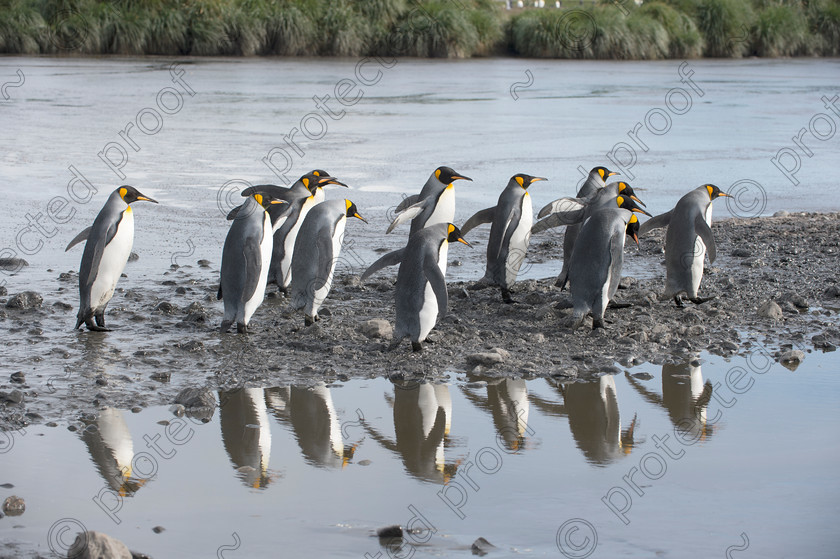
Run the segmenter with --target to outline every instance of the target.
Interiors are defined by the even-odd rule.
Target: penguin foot
[[[690,298],[689,300],[696,305],[699,305],[714,299],[716,298],[715,296],[711,296],[709,297],[698,297]]]
[[[511,296],[511,291],[503,288],[501,291],[503,302],[507,304],[511,304],[515,303]]]
[[[565,290],[565,288],[568,282],[567,278],[559,275],[555,282],[555,287],[559,287],[561,291]]]
[[[104,311],[101,312],[94,315],[94,319],[97,326],[104,328],[105,328],[105,322]]]
[[[242,334],[246,334],[248,333],[247,326],[245,323],[239,322],[237,324],[237,333]]]
[[[96,324],[94,324],[93,320],[89,319],[84,322],[89,331],[104,332],[109,332],[112,330]]]
[[[674,298],[675,303],[677,307],[682,308],[684,308],[684,305],[682,301],[681,296],[677,295],[675,295]]]
[[[593,321],[593,325],[592,329],[595,330],[599,328],[604,329],[606,329],[605,325],[604,320],[603,318],[594,318]]]
[[[418,352],[422,351],[422,346],[420,342],[412,342],[412,351],[414,352]]]
[[[220,332],[223,334],[228,333],[229,330],[233,323],[233,321],[229,320],[223,320],[220,327]]]
[[[307,315],[306,317],[305,315],[305,326],[311,326],[315,321],[313,318]]]

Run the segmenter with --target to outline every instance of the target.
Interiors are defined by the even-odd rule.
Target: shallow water
[[[1,492],[25,497],[27,508],[24,516],[3,518],[5,542],[26,541],[44,553],[66,545],[79,525],[108,533],[153,556],[211,556],[220,549],[225,557],[275,556],[279,549],[305,550],[316,556],[386,556],[388,542],[372,536],[376,529],[393,523],[423,529],[393,544],[392,554],[442,557],[470,556],[470,543],[482,536],[499,548],[498,556],[559,556],[576,557],[590,549],[596,557],[711,557],[746,551],[755,556],[835,557],[837,543],[837,446],[831,442],[838,419],[836,360],[832,354],[810,354],[795,373],[769,361],[760,348],[748,358],[703,357],[701,365],[640,366],[629,373],[649,372],[654,378],[643,381],[623,373],[590,382],[454,377],[446,384],[395,384],[384,379],[356,380],[344,384],[245,389],[217,394],[218,406],[208,424],[193,418],[176,418],[164,407],[152,407],[137,413],[109,408],[83,434],[39,425],[17,434],[6,456],[2,482],[15,485]]]
[[[491,206],[511,175],[519,171],[551,179],[532,188],[535,210],[557,197],[573,195],[583,176],[577,169],[603,164],[620,169],[607,155],[610,151],[653,214],[668,210],[684,192],[708,181],[740,195],[736,201],[715,203],[715,216],[769,214],[779,210],[839,210],[840,198],[833,179],[837,140],[833,134],[840,117],[824,107],[821,96],[835,96],[840,60],[709,60],[646,62],[596,62],[499,59],[449,61],[401,60],[394,65],[368,60],[359,67],[356,59],[188,59],[171,70],[169,57],[81,59],[1,57],[0,76],[6,84],[0,111],[3,124],[0,177],[4,206],[0,211],[0,239],[32,265],[20,281],[30,285],[55,279],[43,269],[77,269],[81,248],[64,254],[64,245],[92,221],[110,191],[126,181],[161,202],[160,206],[137,205],[135,250],[143,256],[146,274],[202,258],[218,262],[228,224],[220,215],[239,202],[238,192],[248,183],[284,182],[277,174],[293,179],[313,168],[324,168],[350,185],[350,190],[330,189],[328,197],[349,195],[372,224],[348,227],[345,265],[357,272],[374,260],[373,248],[403,246],[406,227],[384,238],[389,212],[405,195],[416,193],[434,168],[445,163],[476,180],[457,183],[459,224],[480,208]],[[45,212],[52,197],[67,194],[67,184],[74,179],[70,165],[99,192],[87,203],[74,202],[57,212],[61,225],[45,219],[44,231],[19,234],[29,225],[25,213]],[[770,161],[782,148],[796,148],[791,139],[818,114],[830,115],[813,123],[824,141],[807,134],[802,140],[812,155],[782,156],[798,183],[796,187]],[[475,279],[482,267],[482,247],[452,253],[465,264],[448,270],[451,279]],[[525,263],[523,278],[556,275],[557,262]],[[363,95],[351,107],[337,103],[335,89],[341,81],[345,99]],[[652,274],[627,260],[628,272],[643,277]],[[534,236],[533,243],[558,238],[558,232]],[[481,243],[490,228],[484,227],[470,236]],[[305,126],[313,140],[296,131],[287,144],[283,137]],[[73,185],[81,200],[89,191],[79,181]],[[313,97],[331,96],[320,111]],[[627,135],[635,129],[637,144]],[[262,161],[267,157],[277,175]],[[112,161],[110,169],[98,154]]]

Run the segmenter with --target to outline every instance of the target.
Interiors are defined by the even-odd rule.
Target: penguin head
[[[640,223],[636,215],[632,214],[627,224],[626,229],[626,235],[632,238],[636,243],[638,247],[639,245],[638,233],[640,228]]]
[[[310,171],[309,175],[314,175],[318,177],[330,177],[331,175],[327,172],[323,170],[317,169]]]
[[[538,177],[531,176],[523,173],[520,173],[513,176],[512,180],[516,181],[522,188],[527,190],[528,187],[534,182],[547,180],[546,178]]]
[[[448,225],[447,232],[448,233],[447,240],[449,242],[460,242],[468,246],[468,247],[472,247],[472,245],[462,238],[461,232],[459,228],[453,224],[449,223]]]
[[[330,176],[319,170],[316,170],[303,176],[298,180],[314,195],[318,188],[322,188],[328,184],[332,184],[347,187],[347,185]]]
[[[644,207],[646,206],[636,195],[632,187],[627,183],[623,181],[618,181],[618,194],[629,197],[636,202],[640,204]]]
[[[366,223],[368,223],[366,219],[361,216],[358,212],[357,207],[353,202],[348,199],[345,199],[346,210],[345,217],[354,217]]]
[[[731,196],[721,191],[717,186],[710,184],[703,185],[708,192],[711,200],[713,200],[720,196],[729,197]]]
[[[635,212],[642,213],[651,217],[651,214],[637,205],[631,197],[619,195],[616,198],[617,207],[629,210]]]
[[[154,203],[158,203],[157,201],[145,196],[132,186],[124,185],[116,189],[120,197],[126,204],[130,204],[136,201],[148,201]]]
[[[252,196],[257,202],[261,206],[267,210],[270,206],[274,204],[283,204],[288,203],[284,200],[276,199],[266,194],[256,193]]]
[[[617,172],[611,171],[605,167],[601,166],[596,166],[590,171],[590,175],[595,175],[599,176],[602,181],[604,181],[609,177],[618,174]]]
[[[451,168],[446,166],[441,166],[435,170],[434,175],[440,182],[444,184],[449,185],[455,180],[463,179],[464,180],[472,181],[472,179],[468,177],[459,174]]]

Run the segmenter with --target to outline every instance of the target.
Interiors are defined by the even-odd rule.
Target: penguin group
[[[682,308],[685,299],[699,305],[710,299],[698,296],[706,253],[713,263],[717,252],[711,226],[713,200],[726,194],[713,184],[705,184],[684,195],[671,211],[653,217],[630,185],[622,180],[607,182],[616,173],[601,165],[593,168],[575,197],[559,198],[540,209],[535,223],[529,187],[547,178],[521,173],[511,176],[494,206],[478,211],[459,228],[455,223],[455,182],[474,180],[445,165],[434,170],[417,195],[404,198],[385,233],[393,233],[402,223],[411,222],[405,247],[388,253],[369,266],[361,277],[362,282],[385,267],[398,265],[395,289],[396,324],[392,349],[407,337],[416,352],[448,309],[448,297],[445,277],[450,243],[472,246],[464,237],[479,225],[490,224],[485,273],[479,283],[499,287],[503,303],[513,303],[513,287],[527,253],[531,235],[565,225],[562,266],[555,285],[571,291],[575,329],[591,314],[594,328],[605,327],[604,315],[618,288],[624,258],[625,238],[630,237],[638,247],[640,237],[657,228],[665,228],[666,295]],[[319,311],[331,288],[349,217],[368,223],[351,200],[344,198],[325,201],[324,186],[348,186],[323,170],[312,170],[289,187],[267,184],[250,187],[242,191],[245,202],[228,213],[231,224],[223,246],[217,298],[224,301],[224,313],[220,329],[223,334],[235,326],[238,333],[247,333],[250,320],[263,301],[268,283],[273,283],[290,298],[292,309],[303,310],[305,326],[319,320]],[[157,202],[125,184],[112,193],[92,224],[71,241],[66,250],[85,241],[79,273],[80,306],[76,326],[105,332],[105,311],[132,250],[135,222],[130,204],[139,201]],[[651,218],[642,224],[640,214]]]

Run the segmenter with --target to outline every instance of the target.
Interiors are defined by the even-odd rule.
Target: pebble
[[[19,516],[23,514],[25,510],[25,504],[24,499],[14,495],[7,497],[3,503],[2,508],[3,513],[9,516]]]
[[[359,325],[359,331],[368,338],[373,338],[390,339],[393,335],[393,328],[388,320],[378,318],[365,321]]]
[[[471,550],[473,555],[483,556],[487,554],[497,548],[483,537],[479,537],[472,543]]]
[[[503,363],[506,358],[496,351],[490,351],[488,352],[480,352],[467,355],[466,360],[469,365],[477,366],[491,367],[497,364]]]
[[[789,350],[789,351],[782,353],[780,357],[780,362],[785,363],[792,363],[799,364],[804,360],[805,356],[804,352],[800,350]]]
[[[211,407],[215,408],[216,402],[214,395],[209,389],[190,387],[182,390],[175,398],[175,404],[180,404],[187,408],[198,408]]]
[[[67,557],[71,557],[79,559],[96,559],[100,558],[117,559],[132,559],[133,554],[124,543],[101,532],[87,531],[82,533],[78,533],[75,540],[67,552]]]
[[[781,308],[775,301],[769,300],[761,305],[758,309],[758,314],[760,317],[769,318],[775,320],[781,320],[783,317],[783,313]]]
[[[25,382],[25,377],[24,373],[20,372],[15,372],[10,375],[10,381],[14,383],[19,383],[21,384]]]
[[[201,259],[197,261],[198,266],[202,268],[209,268],[211,264],[212,263],[208,260],[204,259]]]
[[[161,526],[156,526],[152,528],[152,531],[157,534],[161,533],[161,532],[165,531],[165,528]]]
[[[749,250],[745,248],[735,248],[731,253],[732,256],[737,257],[748,257],[752,256],[752,251]]]
[[[392,525],[377,529],[376,535],[380,538],[403,538],[403,528],[399,525]]]
[[[773,215],[773,217],[787,217],[791,214],[789,212],[784,210],[782,210],[775,212]]]
[[[638,372],[640,373],[635,373],[631,375],[633,377],[640,380],[650,380],[654,378],[650,373],[644,372]]]
[[[173,404],[169,409],[170,412],[177,417],[182,417],[185,413],[185,408],[183,405],[179,404]]]
[[[824,295],[827,297],[840,297],[840,286],[836,285],[832,285],[825,290]]]
[[[6,304],[6,307],[15,309],[24,310],[41,307],[44,298],[36,292],[32,291],[25,291],[11,297]]]
[[[24,399],[24,395],[22,391],[16,389],[9,392],[0,391],[0,403],[10,403],[16,405],[23,403]]]
[[[158,371],[150,375],[150,379],[155,380],[161,382],[170,382],[171,376],[171,372]]]

